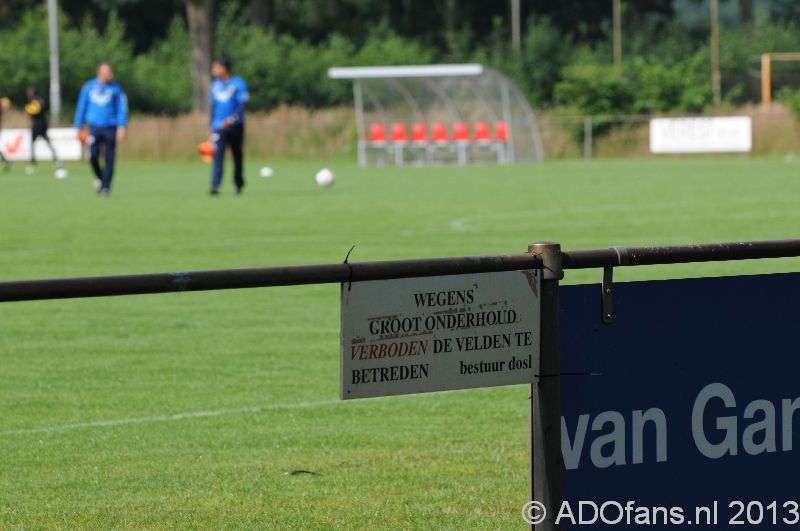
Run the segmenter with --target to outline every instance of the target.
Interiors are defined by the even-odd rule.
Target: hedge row
[[[418,41],[396,35],[384,24],[378,25],[359,46],[337,33],[316,46],[287,35],[267,32],[227,13],[217,21],[216,52],[232,57],[237,72],[251,82],[252,108],[266,110],[285,104],[317,109],[351,102],[351,88],[346,82],[328,80],[326,70],[333,65],[411,64],[439,62],[476,61],[495,66],[515,80],[535,108],[558,108],[570,113],[613,114],[702,111],[711,105],[710,58],[707,33],[680,23],[634,29],[624,35],[625,64],[621,75],[610,66],[611,51],[608,44],[597,46],[578,45],[544,18],[528,25],[520,51],[510,51],[501,21],[495,21],[496,35],[486,46],[471,48],[466,43],[458,56],[442,56]],[[191,86],[188,34],[182,18],[174,19],[167,37],[142,54],[135,55],[119,18],[112,15],[101,33],[88,21],[81,26],[60,28],[62,90],[66,106],[75,100],[82,83],[92,76],[98,62],[111,61],[129,96],[131,107],[138,112],[175,115],[191,110]],[[800,51],[800,27],[760,20],[749,26],[722,30],[722,72],[724,101],[734,104],[758,100],[758,57],[764,51]],[[47,26],[44,11],[38,8],[25,14],[13,28],[0,33],[0,92],[21,100],[28,85],[36,85],[44,92],[49,83]],[[776,64],[775,77],[777,86],[800,84],[800,68]],[[788,98],[793,94],[786,88],[783,93]]]

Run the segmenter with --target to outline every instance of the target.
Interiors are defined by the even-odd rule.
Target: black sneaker
[[[217,189],[212,188],[209,192],[209,195],[214,196],[220,195],[219,194],[219,190]]]
[[[110,195],[110,189],[108,188],[103,187],[98,190],[97,195],[103,197],[109,197]]]
[[[236,187],[235,190],[236,195],[241,195],[243,190],[243,187]]]

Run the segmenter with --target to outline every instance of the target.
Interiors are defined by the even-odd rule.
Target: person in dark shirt
[[[30,174],[37,163],[35,156],[34,144],[38,138],[42,138],[46,143],[50,150],[54,161],[57,167],[61,167],[62,165],[50,140],[47,133],[48,129],[48,124],[46,114],[46,106],[43,98],[38,95],[35,87],[31,86],[27,88],[27,97],[28,101],[24,109],[31,119],[31,166],[29,172]]]

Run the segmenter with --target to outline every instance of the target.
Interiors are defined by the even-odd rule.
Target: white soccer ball
[[[260,175],[263,177],[271,177],[273,174],[273,170],[271,167],[265,166],[260,169]]]
[[[64,168],[57,168],[55,171],[55,177],[58,179],[63,179],[67,177],[68,177],[68,171]]]
[[[335,175],[329,168],[324,168],[319,171],[315,174],[315,179],[317,183],[320,187],[325,187],[329,186],[333,184],[335,180]]]

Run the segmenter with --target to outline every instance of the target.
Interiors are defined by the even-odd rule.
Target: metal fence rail
[[[111,276],[0,282],[0,302],[164,293],[348,282],[429,276],[520,270],[542,268],[542,259],[535,254],[520,253],[516,254],[313,265]],[[773,258],[800,256],[800,240],[779,240],[650,247],[614,247],[608,249],[561,251],[563,269],[573,269]]]
[[[386,261],[220,270],[95,277],[0,282],[0,302],[162,293],[334,283],[430,276],[521,270],[541,267],[541,259],[530,254],[520,254]]]
[[[560,353],[559,281],[565,269],[605,268],[601,304],[603,322],[607,324],[613,319],[611,277],[613,267],[789,257],[800,257],[800,239],[794,240],[737,242],[655,247],[619,247],[593,250],[561,251],[558,243],[540,242],[530,245],[528,253],[501,255],[314,265],[97,277],[0,282],[0,302],[173,292],[352,282],[387,279],[535,269],[541,269],[541,330],[538,380],[530,383],[529,419],[530,475],[530,500],[544,503],[547,521],[531,525],[531,529],[559,529],[553,518],[563,498],[561,454],[561,432]]]
[[[562,252],[563,269],[579,269],[624,266],[633,266],[739,260],[792,257],[800,256],[800,240],[773,240],[769,241],[757,241],[667,246],[635,247],[614,247],[607,249]]]

